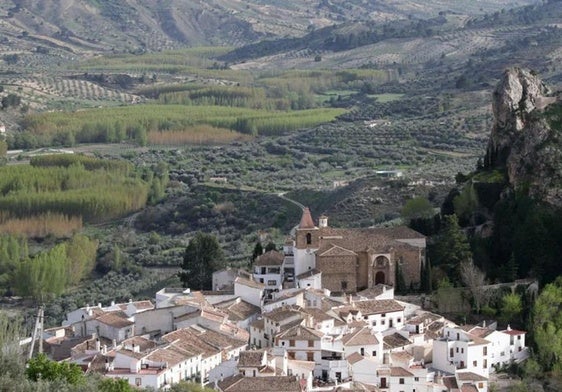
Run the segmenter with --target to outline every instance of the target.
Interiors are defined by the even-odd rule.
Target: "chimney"
[[[99,338],[96,338],[95,345],[95,349],[98,353],[99,352],[101,351],[100,342]]]
[[[328,227],[328,217],[324,214],[319,217],[319,228],[324,228]]]
[[[111,301],[111,306],[114,306],[115,305],[115,301]]]
[[[101,308],[102,308],[102,304],[100,303],[98,303],[98,307]]]
[[[113,339],[112,342],[112,347],[115,348],[117,347],[117,344],[116,339]]]
[[[104,344],[102,347],[102,354],[106,355],[107,353],[107,345]]]

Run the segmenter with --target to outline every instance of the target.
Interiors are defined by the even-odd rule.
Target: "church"
[[[294,236],[285,243],[283,268],[285,280],[294,281],[296,287],[326,288],[333,292],[352,293],[382,284],[395,286],[397,264],[408,286],[419,287],[422,268],[425,262],[426,244],[425,236],[404,226],[383,228],[359,228],[343,229],[329,227],[327,216],[321,215],[316,226],[308,208],[304,208],[301,220],[295,231]]]

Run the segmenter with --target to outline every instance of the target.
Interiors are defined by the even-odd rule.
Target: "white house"
[[[381,332],[391,328],[400,329],[404,326],[404,306],[394,300],[367,300],[365,301],[354,301],[349,305],[344,306],[338,309],[340,313],[350,314],[348,313],[360,312],[362,318],[370,327],[374,332]]]
[[[253,305],[260,307],[262,307],[265,290],[265,285],[257,281],[240,276],[235,279],[234,286],[234,292],[235,296],[239,297],[243,300]]]
[[[443,333],[443,337],[433,341],[433,367],[438,370],[454,374],[457,369],[464,370],[478,374],[485,377],[489,376],[489,360],[491,352],[491,346],[490,341],[471,334],[458,327],[445,327]]]
[[[267,293],[282,290],[283,274],[283,266],[284,256],[280,253],[274,250],[271,250],[257,257],[253,265],[253,276],[255,281],[265,284],[265,289]]]
[[[346,358],[352,354],[357,353],[362,356],[370,357],[374,363],[382,364],[383,359],[383,354],[382,335],[379,334],[379,338],[378,339],[373,331],[368,326],[363,328],[358,328],[354,331],[342,337],[342,341]]]
[[[317,378],[322,375],[322,370],[321,366],[322,360],[322,347],[321,343],[323,335],[322,333],[311,328],[306,327],[302,325],[297,325],[278,335],[275,339],[275,346],[285,348],[287,351],[289,361],[290,360],[311,361],[317,364],[314,374]]]

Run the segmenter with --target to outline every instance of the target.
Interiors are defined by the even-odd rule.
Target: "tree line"
[[[27,239],[21,236],[4,235],[0,236],[0,289],[3,295],[17,295],[34,298],[40,300],[59,295],[68,288],[77,284],[92,271],[95,266],[98,241],[90,239],[83,235],[77,234],[67,241],[59,244],[48,250],[43,251],[31,256]]]

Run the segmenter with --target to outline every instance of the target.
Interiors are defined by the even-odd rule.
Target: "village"
[[[395,278],[397,267],[408,285],[418,287],[425,260],[426,237],[406,227],[360,229],[340,229],[329,227],[327,216],[320,216],[317,226],[306,207],[300,222],[283,246],[283,251],[272,250],[259,256],[249,271],[229,269],[213,273],[213,291],[195,291],[188,288],[165,288],[157,292],[152,300],[90,305],[69,312],[61,326],[42,331],[41,349],[52,359],[78,364],[85,372],[97,372],[107,377],[125,379],[132,386],[165,389],[182,380],[196,382],[219,391],[300,391],[469,392],[488,392],[489,376],[502,367],[529,358],[529,351],[525,344],[526,332],[507,327],[501,331],[494,321],[477,325],[459,325],[416,304],[395,299]]]

